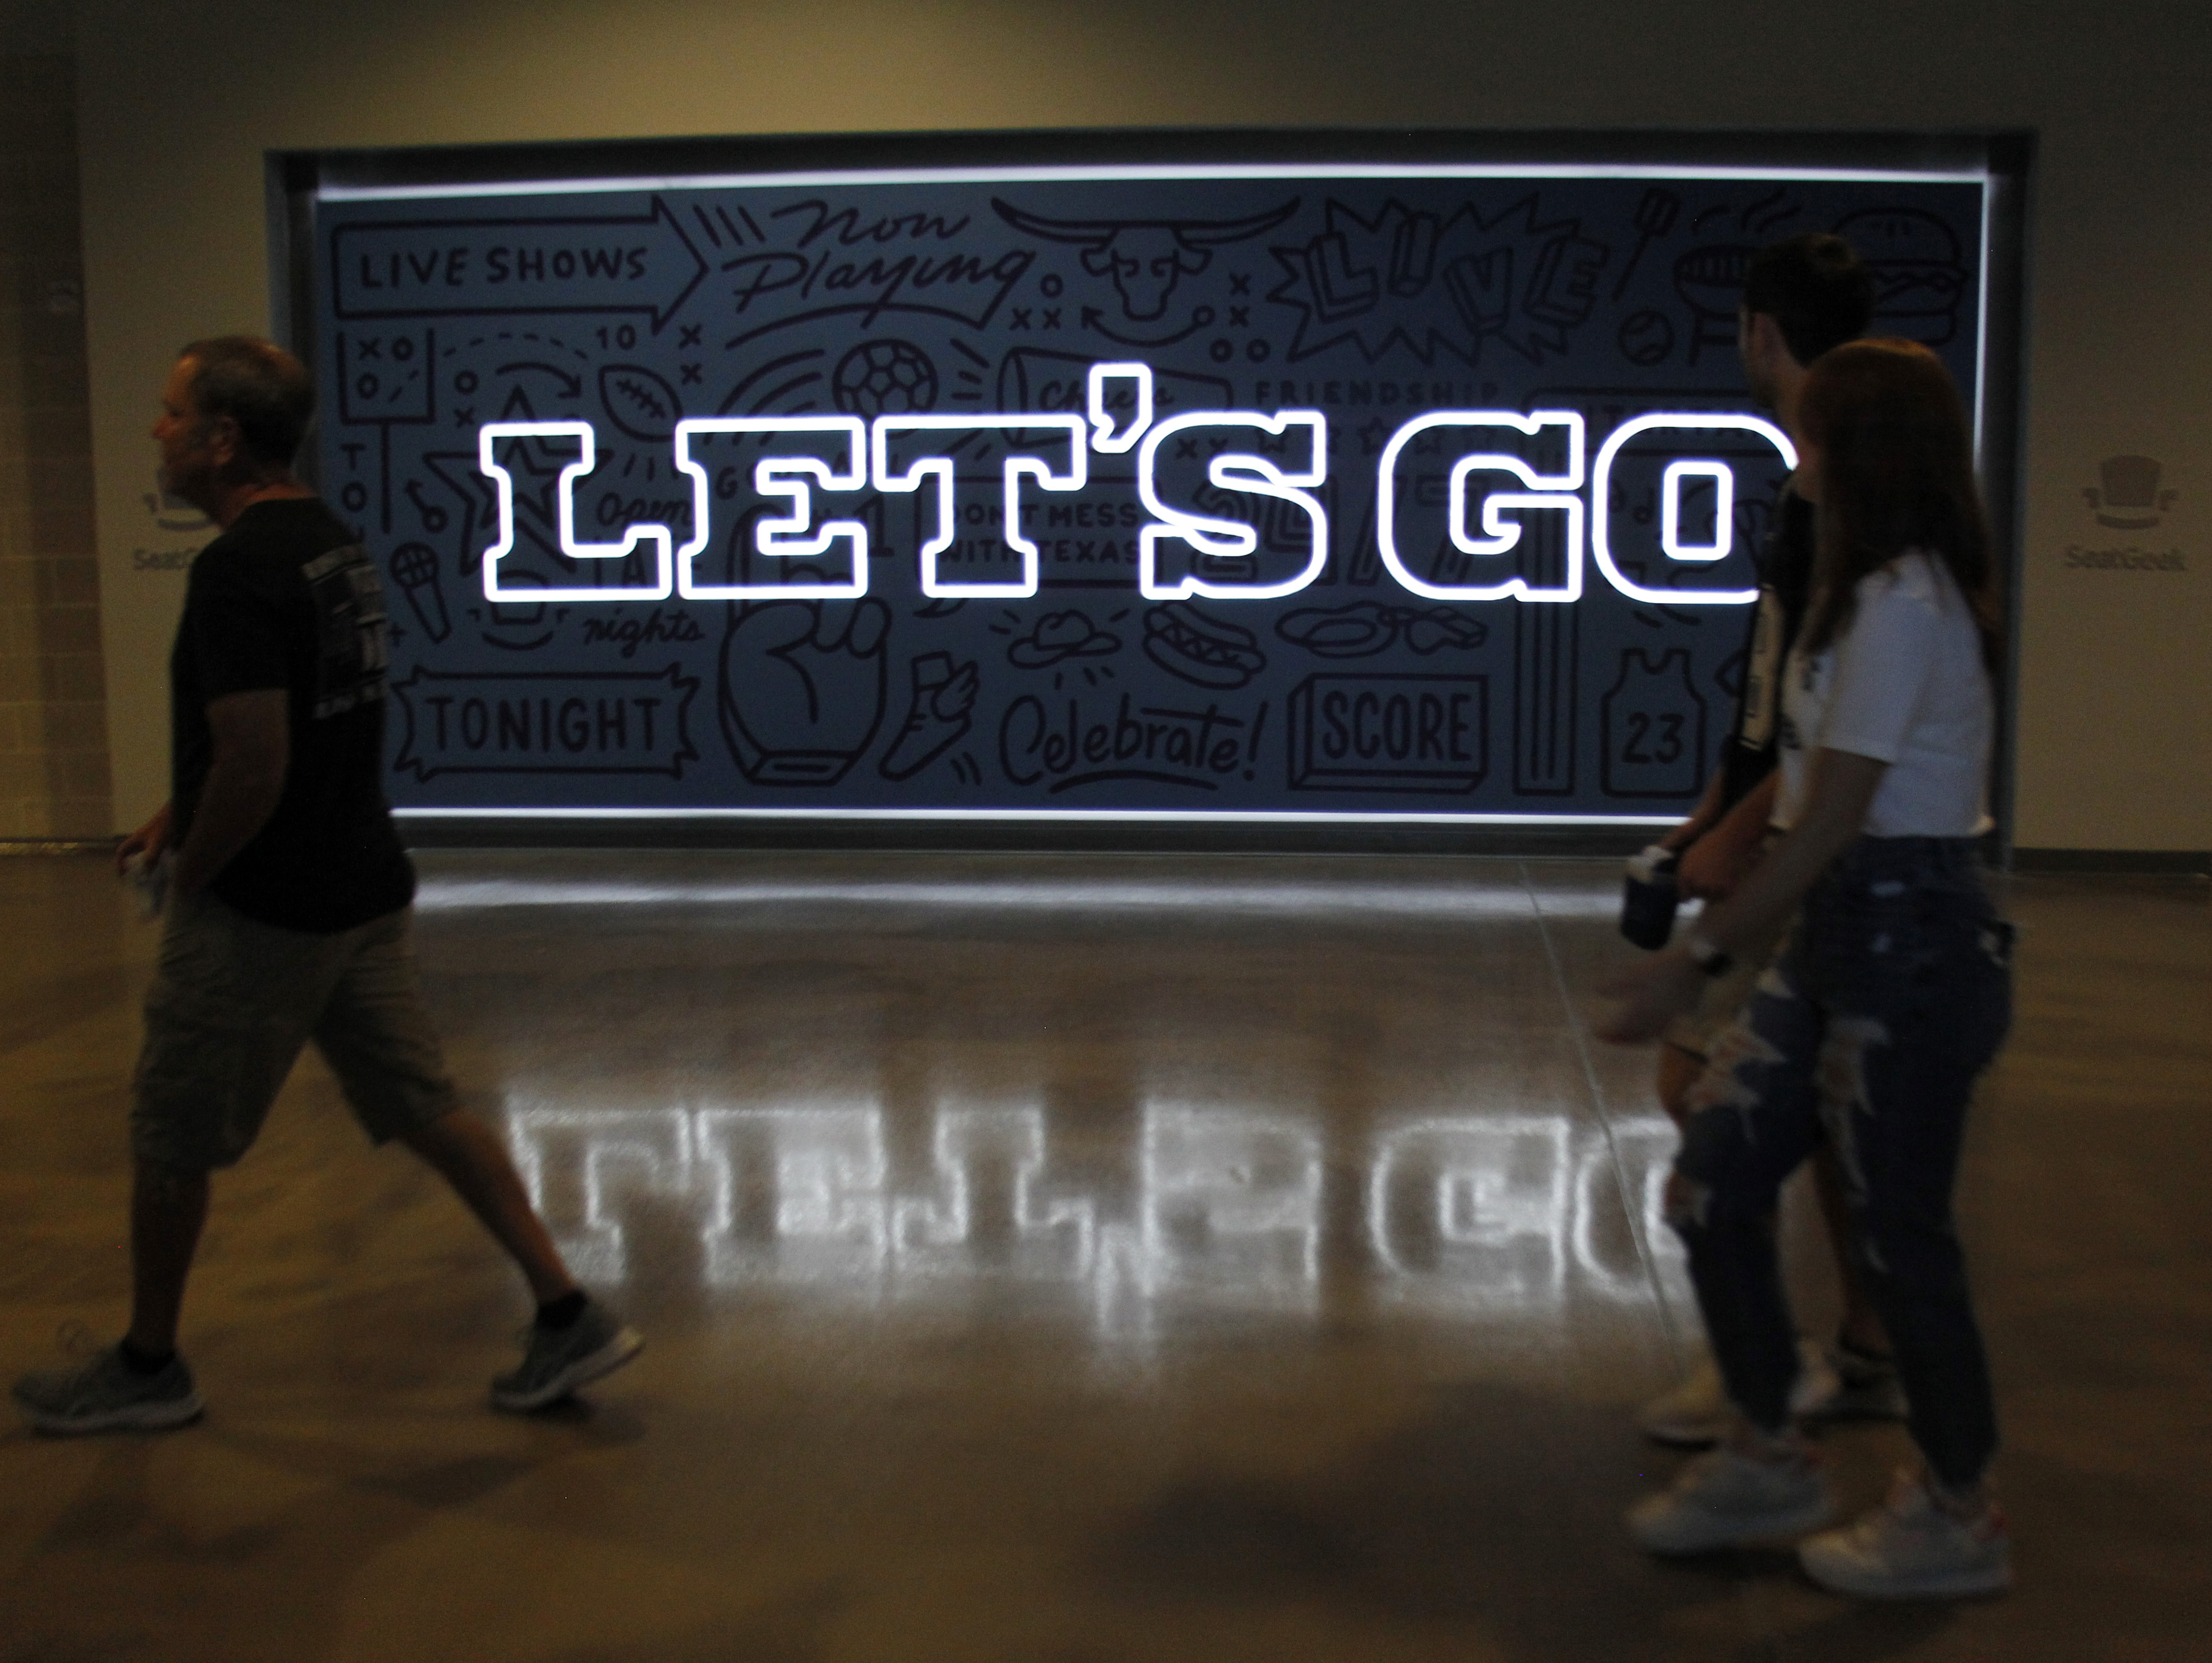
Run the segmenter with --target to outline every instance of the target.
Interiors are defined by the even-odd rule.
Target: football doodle
[[[1024,165],[950,141],[917,162],[829,138],[805,164],[732,143],[728,167],[537,180],[525,152],[392,158],[374,180],[308,190],[315,367],[325,398],[319,482],[387,574],[393,623],[392,799],[401,812],[1343,817],[1662,822],[1693,806],[1725,722],[1771,501],[1796,454],[1744,387],[1735,320],[1747,262],[1778,237],[1834,228],[1861,247],[1878,283],[1877,328],[1926,341],[1976,397],[1989,182],[1964,172],[1375,161]],[[156,497],[146,534],[181,541],[188,528]]]

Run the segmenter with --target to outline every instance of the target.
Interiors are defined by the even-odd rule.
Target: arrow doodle
[[[656,334],[683,306],[708,273],[708,265],[664,199],[655,195],[648,214],[356,223],[339,226],[331,238],[332,294],[336,314],[340,319],[572,314],[648,314]]]

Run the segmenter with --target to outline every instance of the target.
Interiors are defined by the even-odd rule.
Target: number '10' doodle
[[[1089,369],[1087,417],[1041,411],[976,415],[794,415],[684,418],[673,428],[674,466],[692,482],[691,532],[681,545],[668,525],[632,522],[615,542],[584,542],[575,536],[574,484],[598,466],[596,431],[587,420],[493,422],[478,428],[478,464],[497,489],[499,534],[483,558],[483,593],[492,601],[586,603],[859,598],[868,589],[868,527],[860,519],[817,518],[814,494],[934,491],[934,530],[920,548],[920,587],[931,598],[1021,600],[1039,592],[1039,549],[1023,532],[1023,492],[1077,493],[1087,487],[1090,455],[1135,453],[1139,493],[1153,518],[1139,533],[1139,587],[1146,600],[1265,600],[1297,594],[1321,576],[1329,550],[1328,510],[1313,491],[1328,478],[1328,417],[1316,410],[1188,411],[1156,423],[1151,366],[1128,362],[1097,363]],[[1677,606],[1747,605],[1756,590],[1652,586],[1637,582],[1613,558],[1609,492],[1614,464],[1630,442],[1669,431],[1750,433],[1767,441],[1794,469],[1796,452],[1781,429],[1747,412],[1669,412],[1638,415],[1611,431],[1587,467],[1584,419],[1571,410],[1429,411],[1402,424],[1382,448],[1377,466],[1376,549],[1385,567],[1408,591],[1436,600],[1572,603],[1583,596],[1585,551],[1610,585],[1632,600]],[[1491,582],[1443,582],[1420,576],[1398,545],[1399,466],[1411,447],[1463,447],[1449,473],[1449,539],[1460,553],[1480,558],[1507,556],[1520,546],[1531,514],[1563,515],[1565,560],[1553,581],[1533,583],[1518,572]],[[556,485],[560,549],[573,560],[628,560],[647,543],[655,550],[651,582],[617,587],[525,588],[502,583],[501,563],[515,545],[514,484],[499,448],[518,440],[568,440],[580,448]],[[762,458],[752,469],[754,492],[788,510],[757,518],[751,547],[759,557],[811,563],[792,582],[702,582],[694,563],[709,543],[716,490],[690,448],[695,437],[751,435],[809,450]],[[998,512],[1000,541],[1019,558],[1019,576],[953,580],[939,568],[960,523],[952,454],[927,453],[935,436],[987,433],[1006,443]],[[1215,563],[1253,558],[1261,541],[1256,525],[1176,497],[1160,478],[1162,450],[1171,438],[1208,442],[1204,478],[1217,493],[1276,500],[1305,521],[1305,562],[1284,578],[1225,582]],[[1734,470],[1720,459],[1685,457],[1665,467],[1660,495],[1661,546],[1669,561],[1698,565],[1724,559],[1734,549]],[[1685,539],[1681,496],[1690,480],[1710,482],[1717,495],[1710,542]],[[1565,466],[1546,470],[1494,446],[1516,435],[1564,446]],[[1178,544],[1207,563],[1206,572],[1164,576],[1161,545]],[[1506,475],[1518,488],[1475,493],[1475,474]],[[1126,424],[1115,408],[1134,404]]]

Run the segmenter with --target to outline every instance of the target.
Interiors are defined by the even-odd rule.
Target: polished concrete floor
[[[1588,1042],[1588,990],[1617,956],[1610,864],[1463,860],[441,853],[426,857],[419,933],[428,990],[472,1105],[504,1132],[568,1252],[650,1337],[645,1358],[572,1409],[513,1420],[482,1404],[527,1303],[459,1208],[402,1153],[363,1148],[319,1061],[302,1063],[256,1152],[220,1185],[185,1334],[211,1411],[198,1428],[162,1436],[58,1441],[0,1429],[0,1660],[470,1660],[596,1663],[1077,1663],[1433,1660],[2160,1660],[2212,1657],[2212,917],[2201,882],[2022,880],[2021,1026],[1978,1111],[1961,1203],[2000,1380],[2020,1588],[1994,1603],[1867,1609],[1813,1590],[1778,1552],[1662,1566],[1628,1545],[1616,1515],[1675,1460],[1638,1443],[1626,1417],[1696,1343],[1679,1260],[1652,1215],[1671,1139],[1648,1093],[1651,1056]],[[107,1337],[123,1313],[124,1102],[153,939],[94,859],[0,861],[0,1369],[46,1364],[71,1324]],[[1855,1506],[1874,1500],[1904,1441],[1880,1426],[1829,1434],[1839,1487]],[[1810,1324],[1832,1307],[1802,1213],[1788,1227]]]

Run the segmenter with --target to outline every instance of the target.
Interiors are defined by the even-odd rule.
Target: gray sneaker
[[[124,1362],[118,1346],[110,1346],[76,1367],[37,1372],[22,1376],[13,1387],[12,1395],[27,1423],[36,1431],[55,1435],[81,1435],[117,1430],[157,1430],[181,1427],[200,1417],[205,1406],[180,1355],[153,1375],[141,1374]]]
[[[565,1329],[550,1330],[533,1324],[525,1333],[525,1355],[518,1368],[495,1378],[490,1392],[493,1406],[510,1412],[529,1412],[559,1402],[585,1386],[606,1376],[634,1359],[643,1348],[643,1338],[596,1300],[589,1300],[574,1322]]]
[[[1648,1551],[1668,1556],[1695,1554],[1770,1538],[1798,1536],[1827,1524],[1833,1508],[1818,1459],[1808,1453],[1774,1461],[1756,1460],[1723,1447],[1687,1462],[1670,1488],[1644,1498],[1627,1512],[1630,1532]]]

